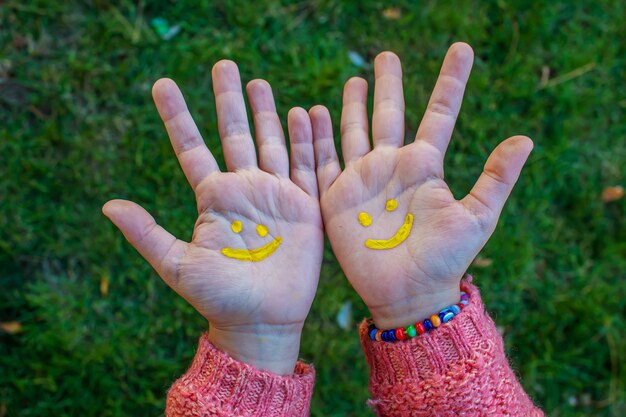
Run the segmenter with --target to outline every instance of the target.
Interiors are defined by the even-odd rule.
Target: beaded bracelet
[[[386,330],[377,329],[373,323],[368,327],[368,333],[371,340],[376,341],[390,342],[407,340],[419,335],[429,332],[438,327],[442,324],[451,321],[469,302],[469,295],[462,290],[459,303],[450,306],[443,309],[437,314],[432,315],[431,317],[424,320],[408,326],[406,328],[402,327]]]

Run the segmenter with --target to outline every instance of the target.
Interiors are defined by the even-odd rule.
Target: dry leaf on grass
[[[391,20],[396,20],[400,18],[401,16],[401,12],[400,8],[396,7],[391,7],[383,10],[383,15],[386,19]]]
[[[479,268],[484,268],[488,267],[492,265],[493,261],[492,259],[488,258],[476,257],[478,258],[475,258],[472,264],[474,267]]]
[[[613,186],[607,187],[603,190],[601,197],[603,202],[611,202],[616,201],[624,197],[624,188],[621,186]]]
[[[101,277],[100,286],[100,292],[103,297],[105,297],[108,295],[109,289],[109,280],[107,275]]]
[[[9,322],[4,322],[0,323],[0,329],[5,332],[9,334],[14,334],[18,333],[22,331],[23,327],[21,323],[16,321],[13,321]]]

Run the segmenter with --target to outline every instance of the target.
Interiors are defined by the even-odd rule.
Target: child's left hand
[[[298,355],[301,330],[316,291],[323,248],[323,232],[317,192],[310,121],[305,109],[292,109],[288,118],[291,147],[291,164],[269,84],[261,80],[253,80],[246,86],[254,119],[259,158],[258,162],[249,128],[238,69],[232,61],[219,61],[212,70],[220,137],[228,172],[221,172],[213,156],[205,144],[187,108],[181,93],[172,80],[160,79],[153,88],[153,96],[181,166],[196,195],[198,215],[191,242],[179,240],[158,225],[144,209],[130,201],[112,200],[103,207],[104,213],[118,226],[128,240],[155,269],[166,283],[198,310],[210,323],[209,339],[216,345],[237,359],[279,374],[292,374]]]
[[[388,329],[408,325],[458,301],[460,278],[493,232],[502,209],[533,146],[532,140],[523,136],[512,137],[499,144],[488,158],[482,174],[468,195],[459,200],[455,199],[444,179],[444,158],[454,127],[473,60],[473,51],[467,44],[456,43],[448,51],[437,82],[414,142],[404,145],[404,100],[400,59],[390,51],[379,54],[374,63],[375,85],[372,124],[373,150],[370,146],[367,107],[367,82],[355,77],[346,83],[341,124],[341,139],[345,169],[341,169],[334,145],[330,115],[322,106],[311,109],[322,214],[331,246],[348,279],[367,305],[377,326]]]

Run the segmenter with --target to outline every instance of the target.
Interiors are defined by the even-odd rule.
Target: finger
[[[316,198],[318,197],[318,190],[317,179],[315,169],[315,156],[313,146],[313,136],[310,118],[306,111],[302,108],[292,108],[288,114],[288,129],[290,142],[291,158],[291,180],[309,195]]]
[[[261,169],[267,172],[285,177],[289,176],[289,160],[283,130],[276,109],[271,87],[267,81],[258,79],[248,82],[246,89],[252,112],[255,129],[255,133],[258,150],[259,165]]]
[[[484,167],[483,172],[469,194],[461,201],[470,211],[486,221],[481,222],[494,228],[501,211],[520,174],[521,170],[533,147],[533,142],[526,136],[514,136],[500,143],[490,155]]]
[[[244,100],[242,92],[240,76],[237,66],[234,62],[227,60],[222,60],[214,65],[212,72],[218,122],[218,127],[227,169],[231,171],[253,167],[257,166],[254,146],[250,132]]]
[[[320,195],[324,194],[342,171],[339,163],[332,132],[332,125],[330,115],[325,106],[317,105],[310,109],[309,114],[311,120],[316,168],[318,188]]]
[[[343,158],[346,165],[362,157],[370,151],[368,119],[367,110],[367,81],[361,78],[353,77],[346,82],[343,93],[343,104],[341,120],[341,142]]]
[[[220,171],[216,161],[203,140],[198,129],[189,112],[183,96],[181,92],[173,80],[164,78],[155,83],[152,90],[153,98],[160,116],[164,123],[173,148],[185,175],[191,186],[194,190],[201,181],[213,172]]]
[[[455,124],[461,105],[467,81],[469,77],[473,61],[473,52],[470,46],[464,43],[455,43],[449,49],[444,60],[439,76],[430,99],[424,116],[416,134],[416,140],[424,140],[439,149],[443,158],[453,132]]]
[[[405,108],[402,83],[402,72],[400,60],[397,55],[391,52],[382,52],[375,58],[375,82],[374,101],[372,123],[372,133],[374,146],[388,145],[398,147],[402,146],[404,139],[404,112]]]
[[[177,266],[186,249],[187,243],[177,239],[163,228],[157,225],[153,217],[140,206],[132,202],[124,200],[111,200],[103,206],[102,211],[120,230],[128,241],[152,266],[168,285],[173,286],[177,277]]]

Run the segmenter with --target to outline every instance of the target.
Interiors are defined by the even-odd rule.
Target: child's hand
[[[102,210],[120,229],[128,240],[156,270],[166,283],[198,310],[210,323],[209,337],[213,343],[238,359],[279,374],[292,374],[298,354],[301,330],[316,291],[323,248],[323,232],[317,192],[310,121],[305,109],[291,109],[288,122],[291,145],[291,164],[269,84],[261,80],[251,81],[246,88],[253,114],[259,158],[259,165],[250,133],[237,65],[229,61],[219,61],[212,71],[221,142],[228,172],[222,173],[204,142],[188,111],[182,95],[173,81],[163,78],[154,85],[153,96],[181,166],[196,195],[198,214],[191,243],[177,239],[158,225],[143,208],[129,201],[112,200]]]
[[[378,328],[389,328],[409,325],[459,301],[459,281],[471,262],[492,234],[503,206],[533,146],[531,139],[519,135],[505,140],[491,154],[477,183],[465,198],[456,201],[444,180],[443,158],[451,136],[473,60],[473,52],[467,44],[457,43],[450,48],[443,64],[441,72],[414,142],[404,146],[404,106],[400,60],[391,52],[381,53],[375,60],[375,86],[372,130],[374,149],[370,149],[368,136],[367,85],[363,79],[353,78],[345,85],[341,126],[341,141],[345,167],[342,173],[335,150],[328,111],[319,105],[310,111],[313,127],[318,179],[324,223],[333,249],[349,280],[368,306]]]

